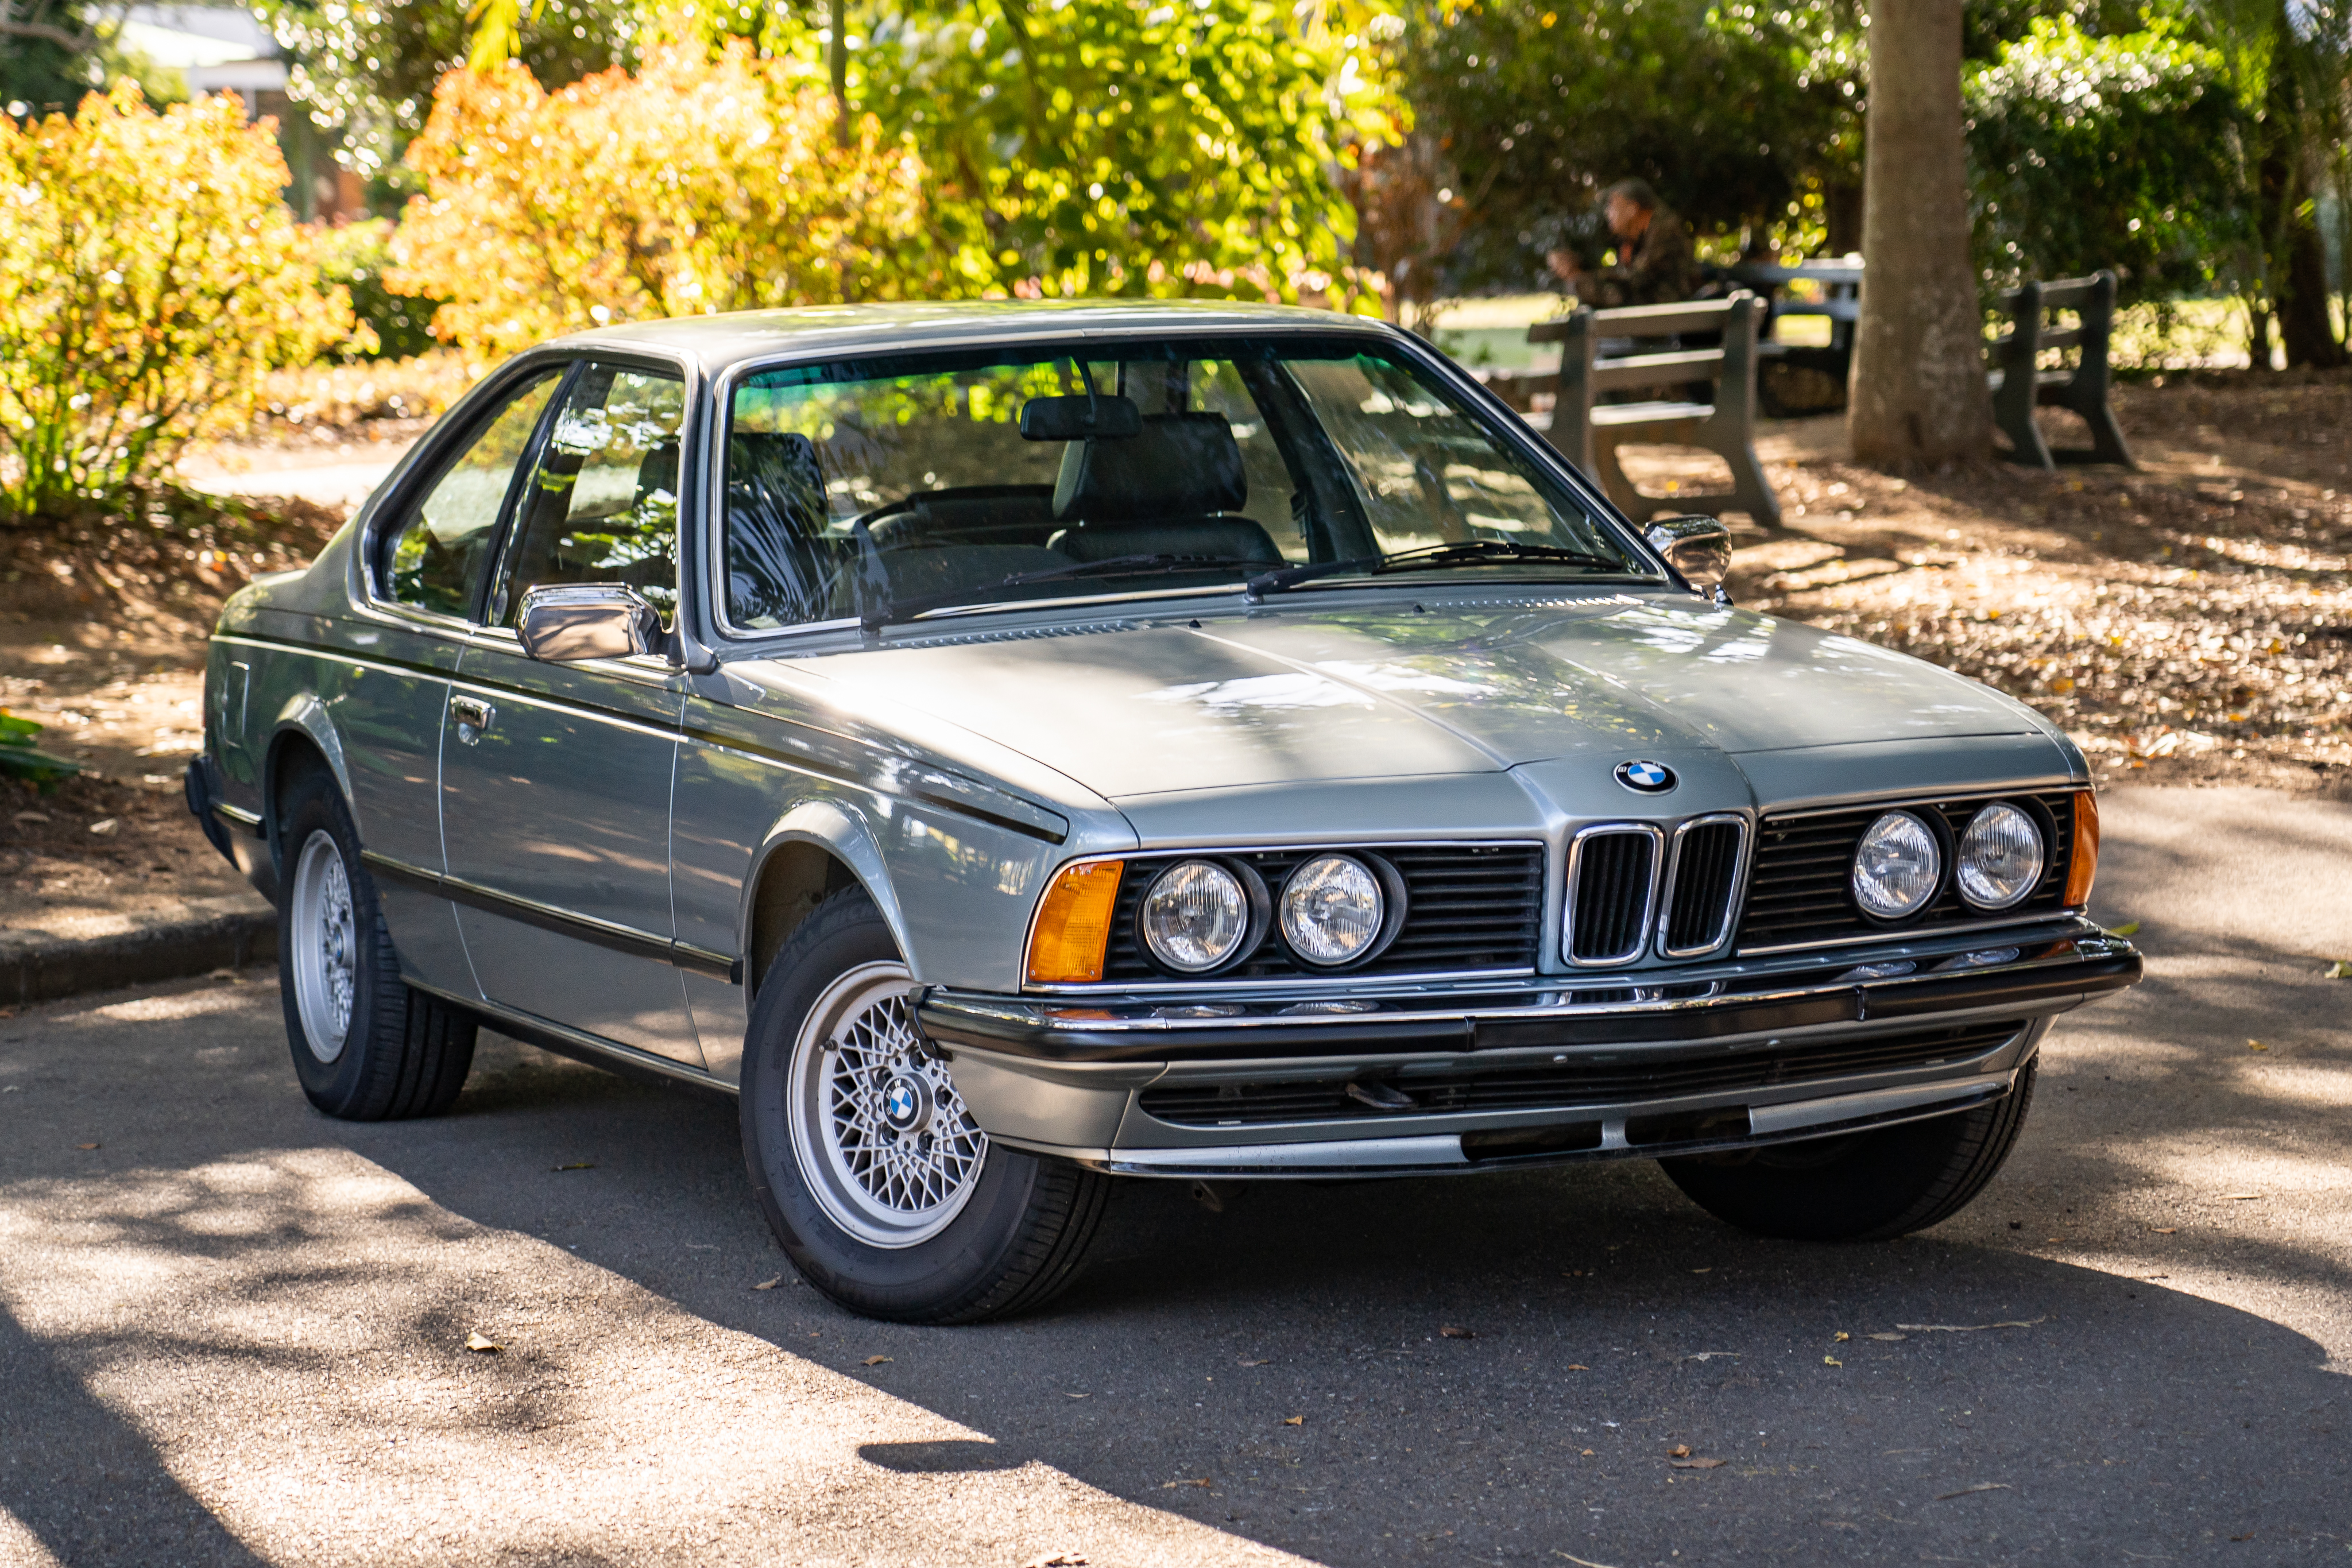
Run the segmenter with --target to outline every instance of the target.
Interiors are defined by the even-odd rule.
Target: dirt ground
[[[1852,464],[1836,418],[1777,425],[1759,443],[1786,512],[1777,533],[1740,524],[1733,588],[1738,602],[1913,652],[2010,691],[2067,726],[2103,779],[2154,783],[2249,783],[2352,799],[2352,375],[2200,371],[2119,388],[2116,405],[2140,468],[2064,467],[2053,476],[1997,462],[1897,476]],[[179,774],[200,743],[203,640],[222,599],[254,575],[299,564],[339,525],[370,471],[389,465],[422,421],[312,416],[260,444],[214,448],[184,466],[201,483],[246,497],[221,518],[158,507],[135,521],[94,521],[38,540],[0,532],[0,706],[49,725],[44,745],[93,770],[50,796],[0,786],[0,902],[19,907],[194,896],[239,885],[181,810]],[[1628,471],[1651,490],[1704,488],[1708,459],[1655,451],[1629,454]],[[2077,439],[2069,415],[2052,415],[2053,440]]]

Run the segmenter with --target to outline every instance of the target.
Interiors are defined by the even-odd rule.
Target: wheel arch
[[[761,840],[744,885],[740,925],[742,932],[746,1002],[754,998],[776,954],[826,897],[853,885],[864,889],[883,916],[903,956],[920,974],[884,856],[870,827],[858,813],[833,800],[813,800],[796,804],[781,815]]]
[[[322,767],[331,776],[356,825],[360,827],[344,748],[325,707],[313,694],[304,693],[289,700],[275,719],[261,770],[262,816],[274,869],[282,870],[278,825],[283,791],[305,767]]]

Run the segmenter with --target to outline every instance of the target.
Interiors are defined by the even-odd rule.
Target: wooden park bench
[[[2009,331],[1988,346],[1996,423],[2011,440],[2012,460],[2049,469],[2059,460],[2100,462],[2136,466],[2109,404],[2110,374],[2108,361],[2116,279],[2111,271],[2102,270],[2089,277],[2049,281],[2029,280],[2002,298],[2011,319]],[[2091,447],[2052,450],[2033,419],[2036,406],[2057,406],[2074,412],[2089,429]],[[2039,362],[2043,350],[2076,350],[2072,368],[2042,369]],[[2054,327],[2047,319],[2052,311],[2073,311],[2079,324],[2067,329]]]
[[[1997,427],[2010,439],[2011,460],[2048,469],[2061,461],[2091,461],[2136,466],[2111,409],[2109,355],[2116,279],[2105,269],[2086,277],[2029,281],[2001,296],[2001,308],[2011,318],[2007,331],[1986,348]],[[1766,341],[1759,347],[1765,404],[1776,415],[1842,409],[1859,307],[1863,266],[1853,261],[1819,261],[1786,267],[1745,265],[1729,269],[1734,278],[1773,294],[1766,328],[1786,316],[1822,316],[1831,319],[1831,342],[1824,350]],[[2034,420],[2036,406],[2063,407],[2082,417],[2091,434],[2091,447],[2052,450]],[[1790,405],[1798,377],[1809,370],[1826,376],[1836,395],[1804,407]],[[1820,298],[1782,299],[1777,291],[1800,279],[1817,285]],[[2073,366],[2044,369],[2038,364],[2043,351],[2074,350]],[[2050,319],[2052,312],[2073,312],[2077,325],[2061,328]]]
[[[1802,417],[1843,409],[1857,321],[1863,265],[1858,258],[1812,260],[1791,265],[1739,264],[1728,269],[1728,277],[1765,297],[1769,304],[1758,351],[1759,406],[1766,417]],[[1826,318],[1830,340],[1824,345],[1790,343],[1778,338],[1778,323],[1790,317]],[[1790,284],[1810,285],[1810,297],[1794,297],[1788,291]]]
[[[1559,372],[1494,378],[1488,385],[1516,408],[1528,413],[1537,395],[1553,393],[1549,437],[1555,447],[1599,483],[1613,503],[1637,524],[1662,513],[1746,511],[1759,527],[1778,528],[1780,507],[1755,455],[1756,348],[1765,305],[1756,296],[1743,291],[1723,300],[1598,310],[1582,307],[1567,318],[1537,323],[1527,333],[1530,344],[1559,343],[1562,360]],[[1643,496],[1626,477],[1616,455],[1620,444],[1654,444],[1698,447],[1719,455],[1732,473],[1732,493]],[[1647,402],[1600,402],[1599,394],[1612,392],[1664,393]],[[1684,389],[1701,382],[1713,384],[1713,402],[1691,402]],[[1717,347],[1682,348],[1679,339],[1715,337]]]

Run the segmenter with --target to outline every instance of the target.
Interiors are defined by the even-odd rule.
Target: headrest
[[[1054,496],[1055,519],[1111,524],[1240,511],[1246,503],[1247,488],[1240,450],[1225,415],[1210,412],[1146,415],[1138,435],[1072,443],[1065,448]]]
[[[656,495],[667,495],[674,503],[677,495],[679,463],[679,443],[674,436],[661,441],[644,453],[636,476],[634,505],[641,508],[648,498]]]

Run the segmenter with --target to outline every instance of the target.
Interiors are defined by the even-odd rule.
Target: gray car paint
[[[708,496],[719,457],[702,418],[686,465],[681,612],[688,654],[716,661],[660,686],[677,693],[674,842],[666,878],[648,862],[562,893],[722,956],[748,947],[752,886],[766,855],[793,841],[821,844],[873,890],[920,980],[1015,994],[1030,913],[1045,878],[1065,861],[1150,845],[1505,837],[1546,843],[1552,853],[1543,967],[1553,970],[1561,845],[1577,823],[1603,818],[1675,821],[1697,813],[1933,789],[2080,783],[2085,768],[2071,744],[2023,706],[1915,660],[1766,617],[1709,607],[1664,582],[1532,586],[1434,575],[1374,588],[1318,590],[1248,607],[1234,594],[941,620],[883,632],[722,638],[710,616]],[[209,699],[210,741],[232,810],[267,819],[271,751],[299,733],[330,757],[370,847],[428,838],[407,804],[431,743],[385,736],[404,707],[385,677],[404,670],[421,712],[462,641],[373,601],[353,545],[425,458],[414,454],[307,571],[254,584],[226,612],[207,681],[223,695],[233,661],[251,667],[239,726]],[[954,307],[759,313],[583,334],[520,361],[586,350],[650,352],[691,367],[697,392],[717,397],[744,367],[876,348],[1185,330],[1358,331],[1402,344],[1388,329],[1314,313],[1241,307]],[[732,1082],[749,988],[686,974],[677,1016],[637,1031],[636,1042]],[[435,989],[475,996],[447,970],[458,923],[440,900],[386,897],[404,965]],[[1673,800],[1646,803],[1624,793],[1609,770],[1629,755],[1664,760],[1682,775]],[[611,954],[550,955],[534,999],[552,1010]],[[562,813],[533,807],[499,819],[517,848],[556,845]],[[659,764],[637,764],[628,790],[645,810]],[[526,852],[482,862],[527,882]],[[661,843],[670,824],[648,810],[642,845]],[[627,1040],[627,1027],[597,1003],[604,1039]],[[485,988],[519,998],[526,982],[499,975]],[[1083,1114],[1097,1123],[1118,1106],[1096,1098]],[[1509,437],[1548,453],[1521,425]]]

